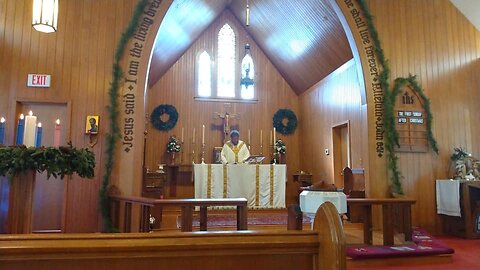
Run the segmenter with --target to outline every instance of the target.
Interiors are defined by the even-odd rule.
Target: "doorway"
[[[52,176],[48,179],[46,172],[36,174],[34,196],[32,224],[32,232],[64,232],[64,226],[66,203],[66,193],[68,181],[59,179],[61,177],[56,178]],[[23,101],[18,103],[17,109],[18,115],[22,113],[26,116],[30,110],[37,116],[37,123],[42,123],[42,140],[41,145],[47,147],[54,146],[54,138],[55,122],[58,118],[61,124],[60,141],[60,145],[65,145],[70,138],[69,130],[70,116],[70,107],[68,102],[62,103],[44,103]]]
[[[351,167],[350,139],[350,125],[349,121],[347,121],[336,125],[332,127],[333,152],[334,182],[335,186],[343,188],[343,176],[342,172],[345,167]]]

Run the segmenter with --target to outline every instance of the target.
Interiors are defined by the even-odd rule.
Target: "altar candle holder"
[[[191,152],[192,158],[192,163],[195,164],[195,142],[192,142],[192,154]]]
[[[205,162],[204,155],[205,157],[205,143],[202,143],[201,159],[201,163],[204,164]]]
[[[184,143],[182,140],[180,144],[181,145],[180,152],[180,164],[183,164],[184,148]]]

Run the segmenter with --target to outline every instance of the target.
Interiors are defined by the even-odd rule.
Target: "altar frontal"
[[[194,164],[195,198],[247,198],[249,208],[285,208],[286,170],[286,165],[236,164],[231,165],[213,164]]]

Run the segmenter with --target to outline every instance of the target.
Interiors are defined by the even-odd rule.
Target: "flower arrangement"
[[[452,163],[452,167],[454,171],[453,177],[456,179],[465,179],[467,180],[480,179],[480,161],[472,156],[472,155],[462,148],[454,148],[454,152],[451,156]]]
[[[278,154],[286,154],[286,147],[284,143],[281,139],[278,139],[275,143],[274,148],[275,146],[275,153]]]
[[[170,136],[169,140],[166,146],[167,149],[165,150],[169,153],[180,152],[181,150],[181,145],[177,138],[174,136]]]

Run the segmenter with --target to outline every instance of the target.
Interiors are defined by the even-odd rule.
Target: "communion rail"
[[[118,228],[123,228],[122,232],[131,232],[132,205],[140,205],[140,232],[147,232],[150,230],[149,225],[149,218],[152,207],[158,207],[173,206],[181,208],[181,232],[192,232],[193,213],[194,207],[199,207],[200,211],[200,231],[207,231],[207,211],[208,207],[213,206],[235,206],[237,211],[237,230],[247,230],[247,200],[243,198],[211,199],[156,199],[141,197],[114,195],[110,195],[109,198],[111,202],[111,214],[114,225]],[[121,206],[123,206],[123,224],[120,224],[120,218]]]

